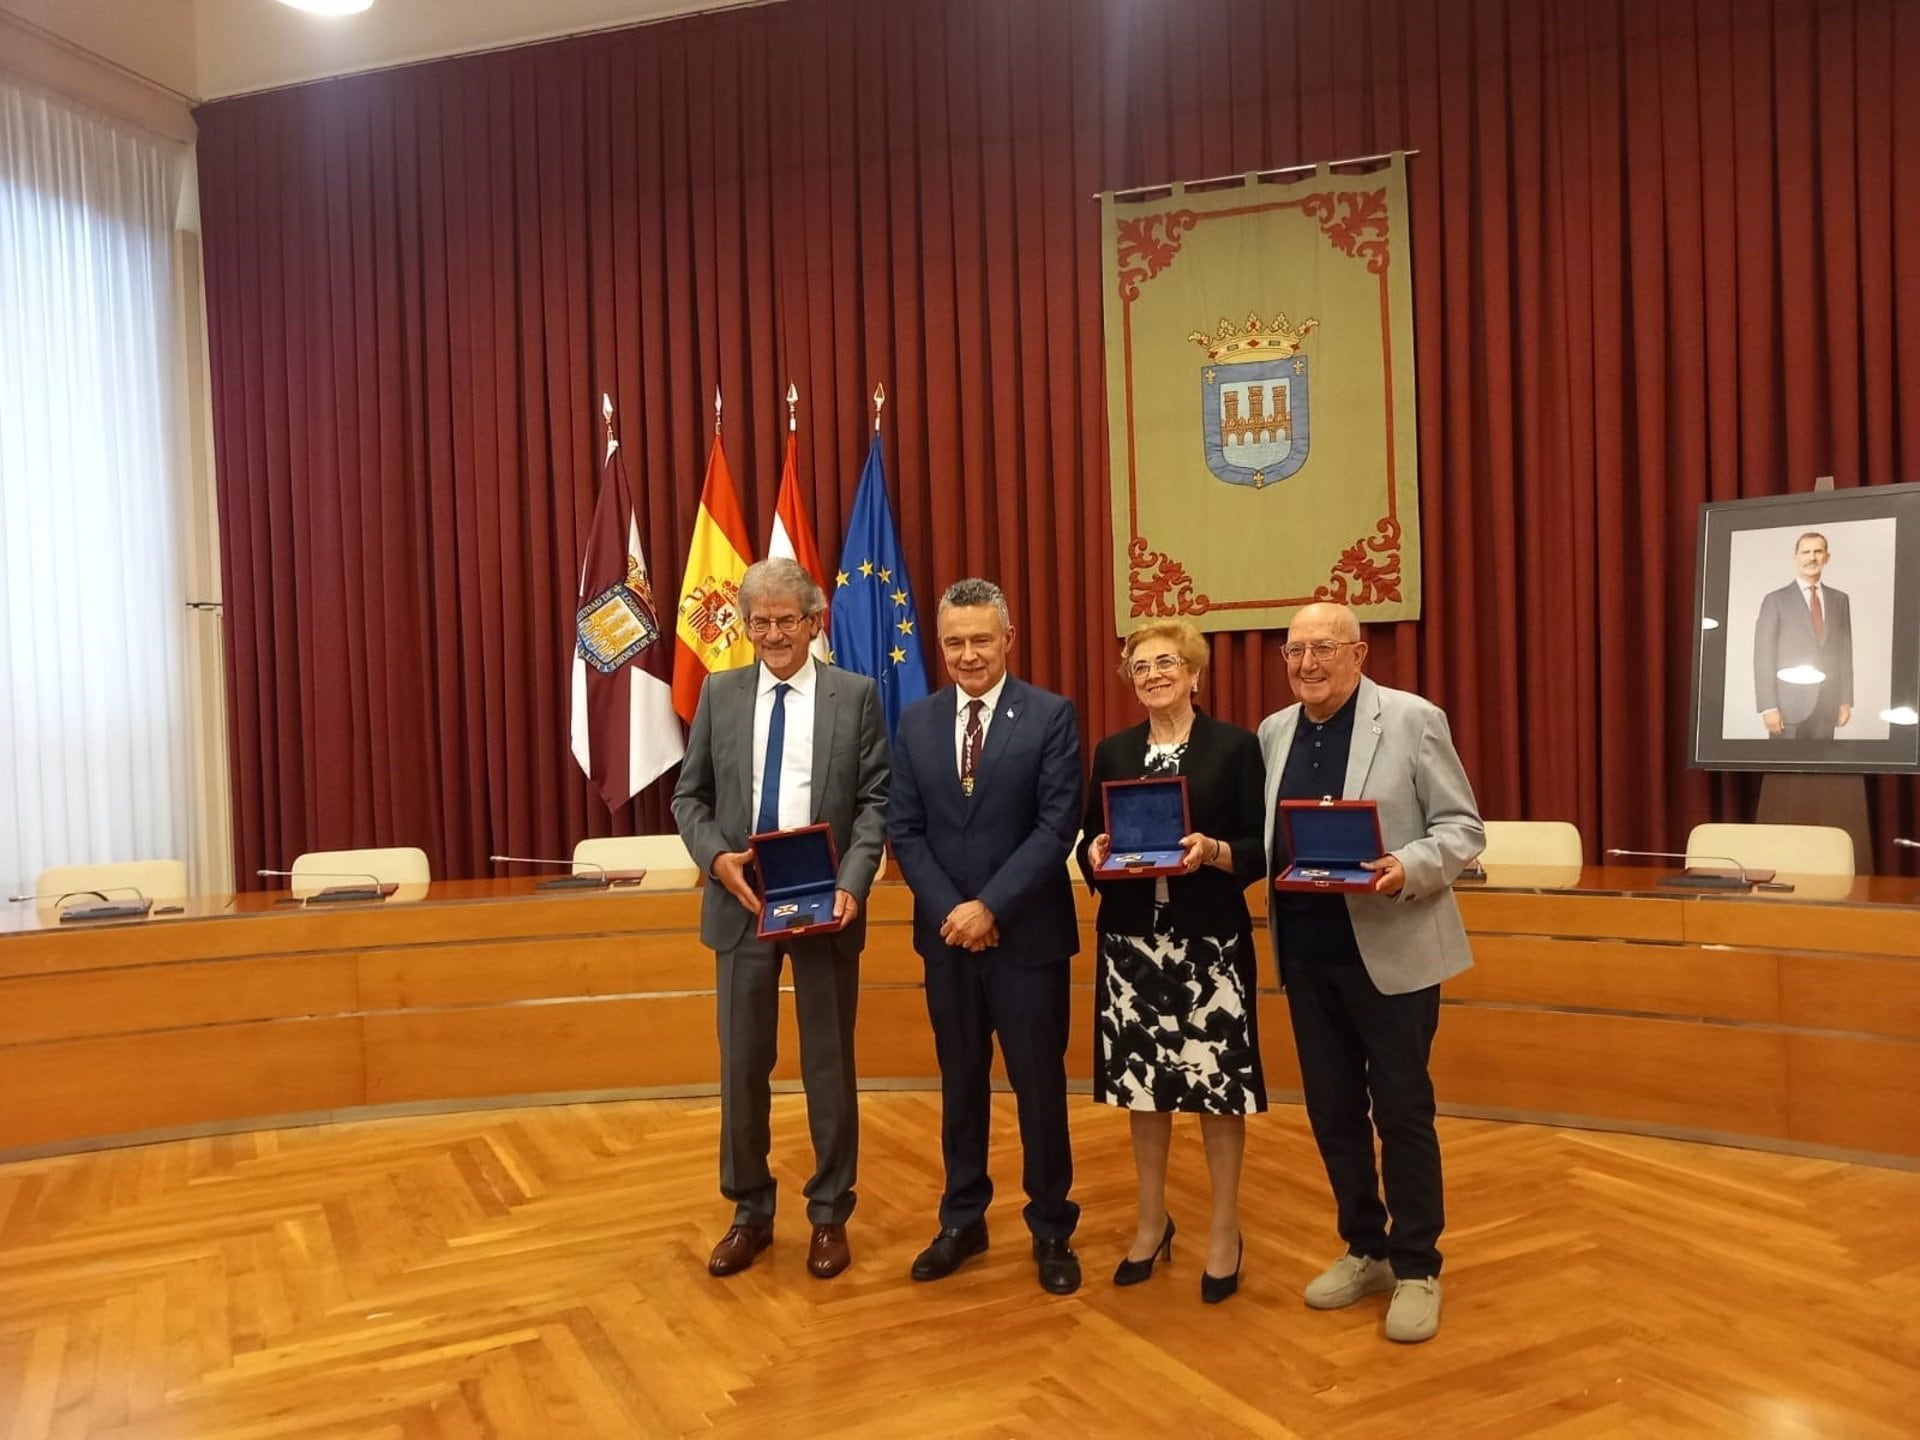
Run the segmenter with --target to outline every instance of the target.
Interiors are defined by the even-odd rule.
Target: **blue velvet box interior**
[[[1279,890],[1372,891],[1375,873],[1361,868],[1361,862],[1375,860],[1383,854],[1375,801],[1281,801],[1281,821],[1286,827],[1293,861],[1274,883]]]
[[[1189,831],[1187,785],[1182,775],[1130,781],[1109,781],[1103,785],[1103,802],[1110,845],[1107,861],[1097,869],[1102,878],[1149,877],[1182,873],[1183,854],[1179,839]]]
[[[757,932],[761,938],[775,939],[798,932],[817,933],[842,928],[833,915],[838,863],[830,827],[823,824],[793,830],[755,835],[749,842],[754,854],[763,904]]]

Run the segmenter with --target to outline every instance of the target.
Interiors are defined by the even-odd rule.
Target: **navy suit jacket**
[[[1078,950],[1079,933],[1067,862],[1080,820],[1081,752],[1074,706],[1068,699],[1009,677],[990,722],[971,797],[963,793],[955,755],[956,687],[948,686],[902,711],[894,742],[888,831],[896,858],[914,896],[914,941],[917,952],[929,959],[961,953],[940,939],[940,928],[953,907],[976,898],[990,910],[1000,933],[1000,945],[985,955],[1021,962],[1062,961]]]

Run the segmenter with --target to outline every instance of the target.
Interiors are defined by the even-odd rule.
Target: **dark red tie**
[[[1809,595],[1810,615],[1813,633],[1817,643],[1824,644],[1824,615],[1818,586],[1809,586]]]
[[[963,738],[961,770],[962,783],[964,792],[970,795],[973,788],[975,771],[982,745],[983,735],[981,716],[985,703],[979,699],[973,699],[968,702],[968,711]]]

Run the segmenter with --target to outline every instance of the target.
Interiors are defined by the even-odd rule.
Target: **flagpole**
[[[603,459],[603,466],[610,462],[619,445],[616,434],[614,409],[610,394],[603,392],[602,403],[602,412],[606,433],[606,450]]]
[[[881,431],[881,414],[886,403],[886,394],[883,383],[877,383],[873,396],[874,412],[873,428],[876,435]]]
[[[722,404],[722,396],[720,386],[716,383],[714,405],[714,433],[717,438],[721,432]]]
[[[786,396],[789,413],[789,430],[790,434],[797,431],[796,407],[798,397],[797,384],[790,382]]]

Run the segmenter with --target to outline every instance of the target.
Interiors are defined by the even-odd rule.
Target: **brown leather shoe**
[[[841,1274],[850,1265],[851,1257],[844,1224],[816,1224],[813,1228],[807,1264],[809,1270],[816,1278],[829,1279]]]
[[[773,1237],[771,1225],[736,1225],[729,1229],[715,1247],[710,1257],[708,1267],[710,1274],[719,1277],[730,1276],[748,1268],[759,1254],[770,1245]]]

